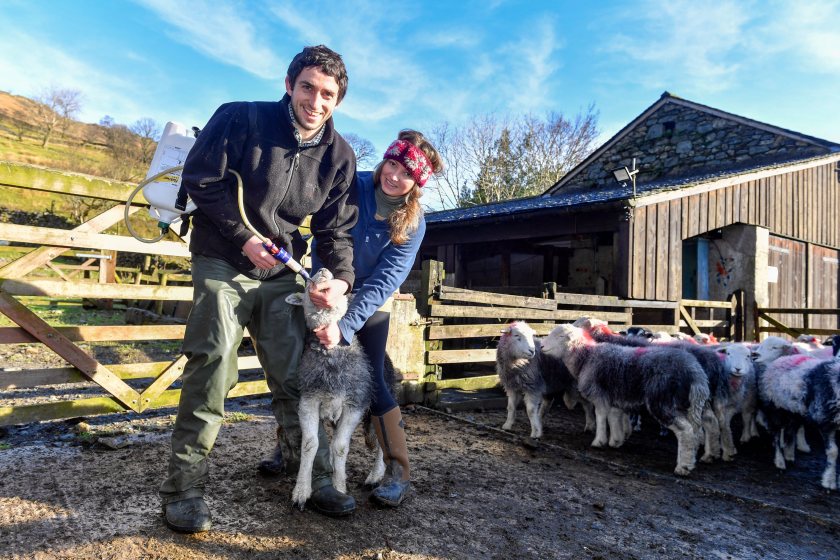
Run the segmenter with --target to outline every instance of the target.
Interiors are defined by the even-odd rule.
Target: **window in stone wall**
[[[676,125],[676,121],[668,121],[664,123],[663,137],[669,137],[673,136],[675,129]]]

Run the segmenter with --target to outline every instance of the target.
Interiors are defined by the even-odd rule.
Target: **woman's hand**
[[[316,335],[322,345],[328,349],[332,348],[339,344],[342,338],[341,332],[336,321],[329,324],[318,328],[313,331]]]
[[[309,288],[309,293],[310,299],[315,306],[321,309],[332,308],[335,304],[337,300],[347,292],[349,285],[346,281],[338,279],[334,279],[316,284],[312,284]]]

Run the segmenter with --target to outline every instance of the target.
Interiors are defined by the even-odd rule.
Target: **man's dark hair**
[[[288,68],[287,76],[293,89],[295,85],[296,79],[305,68],[312,67],[318,67],[322,72],[335,79],[339,87],[338,102],[342,101],[348,86],[348,79],[346,69],[341,56],[324,45],[306,47],[294,57]]]

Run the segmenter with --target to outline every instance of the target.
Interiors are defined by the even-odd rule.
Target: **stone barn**
[[[672,301],[680,299],[724,299],[736,289],[745,289],[747,310],[755,302],[764,307],[838,307],[838,259],[840,255],[840,145],[682,99],[666,92],[653,104],[540,196],[429,214],[427,231],[420,257],[444,262],[448,285],[524,293],[551,281],[567,292],[615,295],[627,298]],[[612,171],[634,165],[638,170],[634,181],[618,182]],[[838,328],[836,317],[816,319],[813,326]]]

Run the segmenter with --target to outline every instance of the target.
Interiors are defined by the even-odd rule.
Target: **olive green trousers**
[[[168,475],[158,490],[164,504],[203,495],[209,476],[208,459],[223,421],[225,397],[238,381],[237,351],[247,326],[272,394],[272,410],[282,430],[280,444],[288,465],[299,464],[301,433],[298,417],[299,390],[297,372],[304,343],[305,327],[302,308],[285,303],[286,296],[304,289],[295,275],[287,274],[270,281],[253,280],[241,274],[223,260],[193,255],[192,264],[194,298],[183,342],[183,351],[188,359],[182,378],[182,390],[172,437]],[[319,446],[313,469],[313,490],[331,483],[332,471],[326,434],[321,426],[319,434]]]

